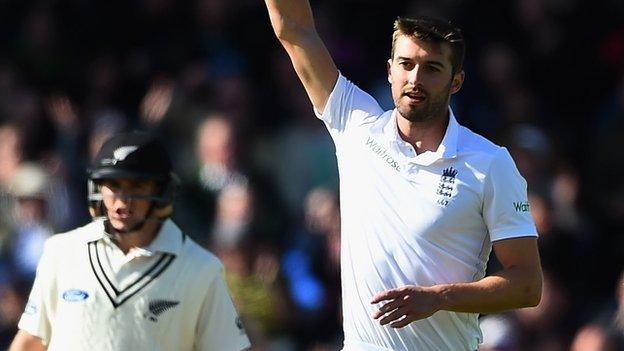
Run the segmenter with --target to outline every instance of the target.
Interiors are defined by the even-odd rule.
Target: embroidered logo
[[[36,314],[39,310],[38,305],[34,302],[30,300],[26,303],[24,314],[28,315],[32,315]]]
[[[153,322],[158,322],[158,316],[164,312],[168,310],[172,309],[179,304],[179,301],[161,300],[154,300],[149,302],[148,307],[150,311],[143,316]]]
[[[452,196],[453,189],[455,188],[455,182],[458,171],[452,167],[447,167],[449,168],[444,169],[441,177],[439,183],[436,193],[438,197],[437,203],[442,206],[446,207],[449,203],[449,200]]]

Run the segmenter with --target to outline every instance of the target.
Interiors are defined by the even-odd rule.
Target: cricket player
[[[340,179],[341,221],[341,266],[343,305],[344,350],[432,350],[475,351],[482,339],[478,323],[478,313],[492,313],[539,304],[541,294],[542,277],[536,240],[537,234],[529,209],[526,185],[507,150],[461,126],[449,106],[450,96],[460,90],[465,77],[462,67],[465,46],[461,31],[447,21],[427,18],[400,18],[395,22],[390,57],[387,62],[387,75],[395,105],[393,110],[383,111],[377,102],[340,73],[315,29],[311,8],[307,0],[265,0],[272,26],[277,37],[286,50],[319,118],[324,122],[335,143]],[[490,276],[485,276],[486,265],[492,247],[503,269]]]
[[[91,223],[67,233],[52,236],[46,243],[28,303],[19,323],[19,330],[9,350],[167,350],[242,350],[250,346],[246,333],[234,307],[224,281],[220,261],[189,238],[170,219],[175,183],[171,162],[163,145],[148,133],[131,132],[114,136],[103,145],[89,171],[89,209],[94,219]]]

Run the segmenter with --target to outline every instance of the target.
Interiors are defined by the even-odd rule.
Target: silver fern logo
[[[126,157],[138,149],[138,146],[124,146],[117,148],[114,152],[114,156],[116,160],[121,161],[125,160]]]
[[[148,307],[150,311],[143,316],[153,322],[157,322],[159,315],[168,310],[172,309],[179,304],[179,301],[163,300],[154,300],[149,302]]]
[[[138,146],[124,146],[117,148],[113,153],[113,157],[115,158],[108,158],[102,159],[101,164],[104,165],[114,165],[118,163],[116,162],[123,161],[129,156],[127,155],[129,155],[135,151],[138,150]]]

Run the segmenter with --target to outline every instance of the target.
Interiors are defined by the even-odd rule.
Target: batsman
[[[89,208],[93,221],[85,226],[51,237],[46,243],[28,303],[19,323],[19,330],[9,351],[34,350],[144,350],[148,351],[193,350],[242,350],[250,346],[246,333],[235,309],[223,278],[223,266],[217,258],[190,239],[169,217],[172,213],[176,181],[171,162],[163,145],[152,135],[141,132],[131,132],[114,136],[103,145],[88,172]]]

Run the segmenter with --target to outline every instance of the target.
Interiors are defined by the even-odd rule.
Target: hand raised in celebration
[[[380,307],[373,315],[373,319],[378,319],[381,326],[391,323],[390,326],[394,328],[402,328],[414,321],[429,317],[440,309],[441,298],[435,287],[422,287],[414,285],[409,285],[398,288],[384,291],[376,294],[372,299],[371,304],[389,301]]]

